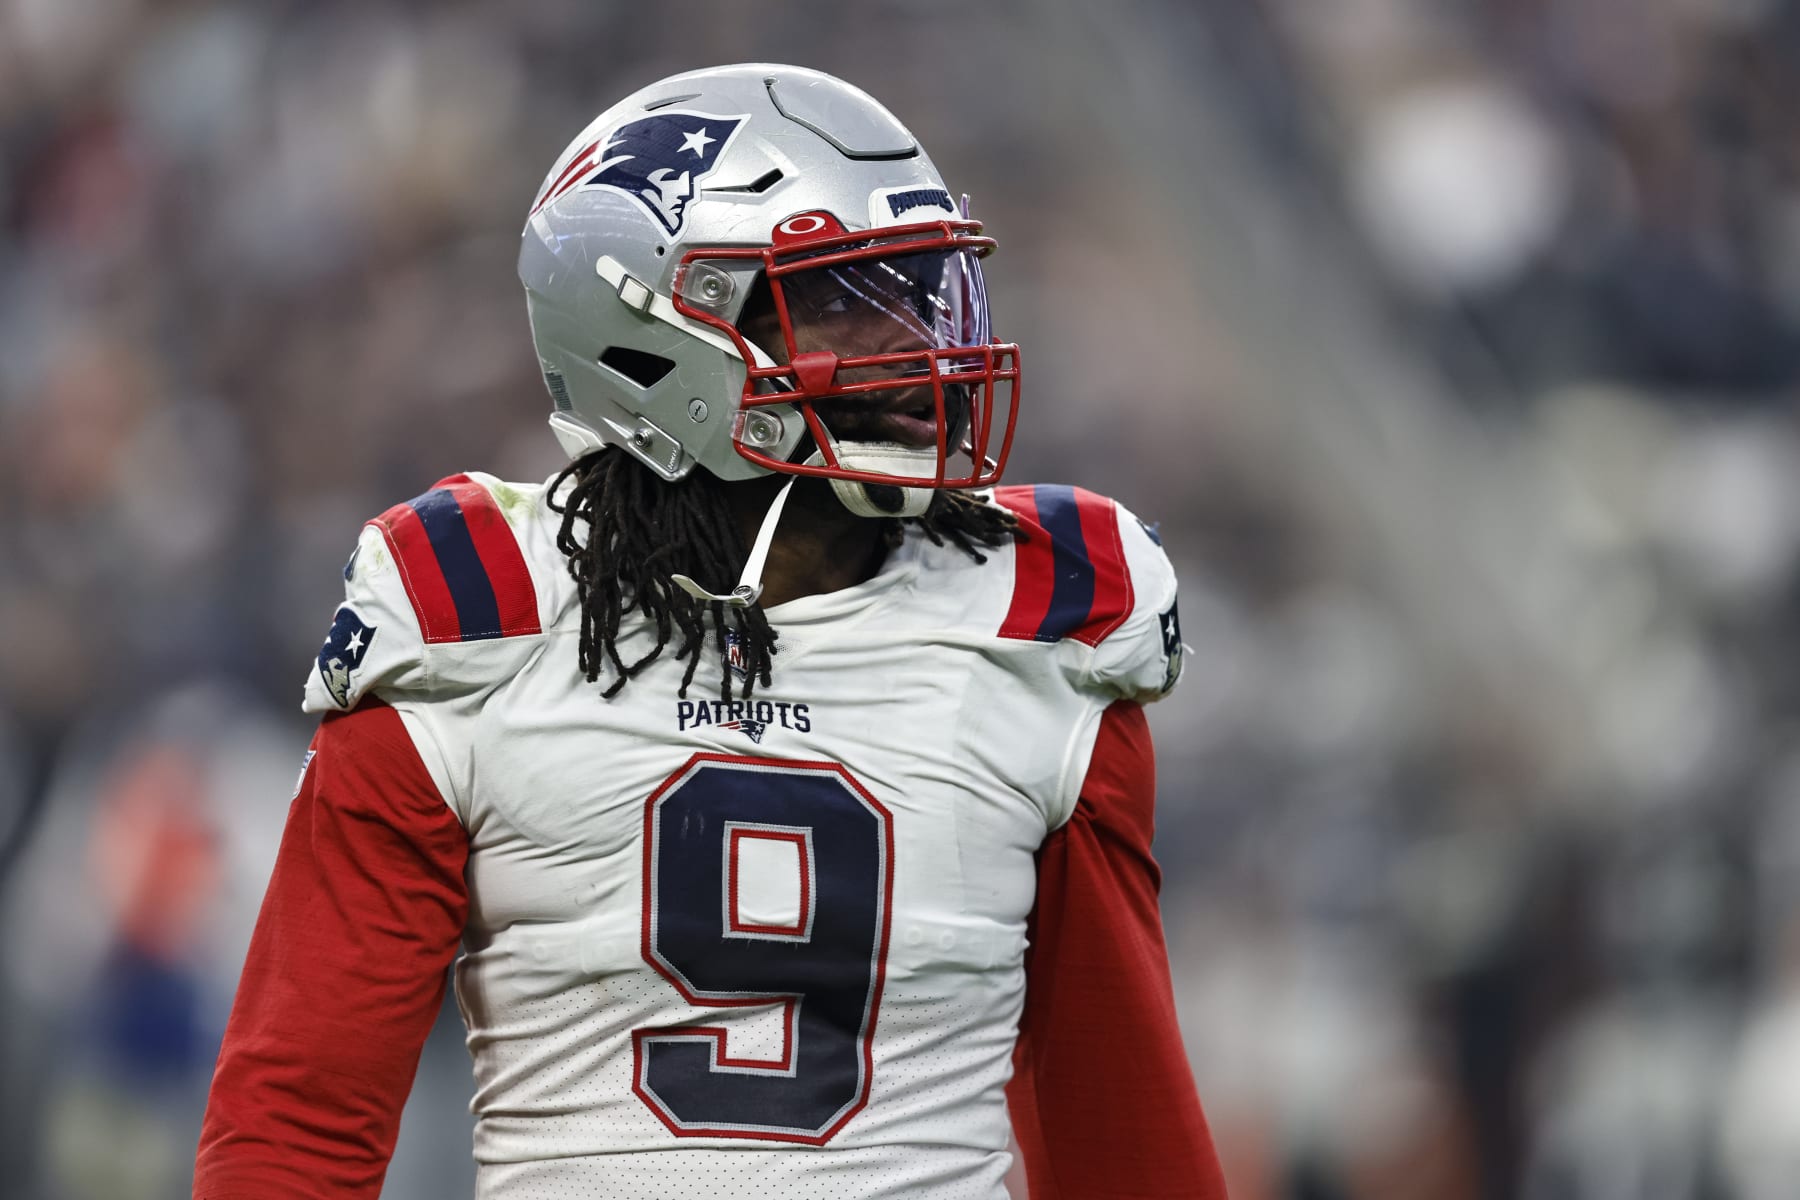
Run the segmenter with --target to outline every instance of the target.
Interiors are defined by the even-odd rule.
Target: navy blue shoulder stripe
[[[427,642],[482,640],[540,632],[535,588],[515,537],[487,488],[465,476],[452,476],[408,503],[396,506],[375,520],[390,544]]]
[[[1070,638],[1095,646],[1122,623],[1132,608],[1132,587],[1119,533],[1117,507],[1107,499],[1084,489],[1060,485],[997,488],[996,499],[1019,517],[1029,537],[1015,548],[1015,590],[999,636],[1049,642]]]

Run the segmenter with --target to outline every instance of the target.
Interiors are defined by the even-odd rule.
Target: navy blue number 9
[[[871,1040],[881,996],[890,919],[892,829],[890,814],[839,765],[798,763],[698,754],[649,797],[646,814],[643,955],[695,1007],[783,1006],[783,1051],[777,1060],[728,1056],[725,1029],[697,1024],[634,1030],[634,1090],[675,1135],[766,1139],[824,1144],[867,1102],[871,1083]],[[739,911],[736,873],[746,838],[784,843],[799,873],[799,909],[774,924]]]

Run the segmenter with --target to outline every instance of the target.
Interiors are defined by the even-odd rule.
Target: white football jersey
[[[1002,1198],[1009,1159],[1004,1089],[1023,1000],[1025,932],[1035,893],[1034,853],[1076,804],[1103,709],[1119,698],[1151,700],[1171,688],[1181,667],[1173,572],[1150,531],[1112,501],[1065,486],[1000,489],[1034,536],[978,562],[913,530],[867,583],[769,608],[779,639],[771,686],[746,699],[719,699],[719,659],[710,647],[684,697],[674,645],[610,701],[578,672],[579,610],[544,487],[459,475],[368,525],[346,572],[347,598],[307,687],[307,710],[331,713],[373,692],[395,708],[467,835],[470,912],[454,980],[472,1057],[481,1197]],[[619,651],[629,663],[653,646],[652,630],[633,613]]]

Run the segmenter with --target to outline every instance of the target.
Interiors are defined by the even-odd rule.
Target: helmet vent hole
[[[783,174],[779,168],[774,168],[747,184],[706,188],[708,192],[739,194],[760,194],[767,191],[783,178]]]
[[[676,364],[668,358],[623,346],[612,346],[598,357],[598,362],[641,388],[647,389],[656,385],[673,370]]]

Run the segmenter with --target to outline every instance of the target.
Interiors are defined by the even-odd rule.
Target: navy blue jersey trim
[[[1095,572],[1082,530],[1074,488],[1066,485],[1038,485],[1033,489],[1039,523],[1051,537],[1054,575],[1052,594],[1048,610],[1035,636],[1036,640],[1050,642],[1059,641],[1087,623],[1093,606],[1095,591]]]

